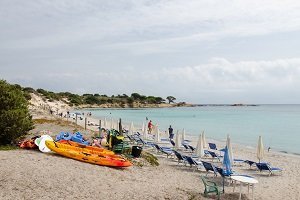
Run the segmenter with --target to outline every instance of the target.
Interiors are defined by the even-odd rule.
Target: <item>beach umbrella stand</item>
[[[231,161],[229,155],[228,149],[226,145],[225,150],[223,162],[223,169],[222,173],[223,183],[223,194],[225,191],[224,187],[225,183],[225,176],[229,176],[232,172],[231,168],[232,164],[231,166]]]
[[[260,163],[264,156],[264,148],[262,138],[262,136],[259,136],[258,144],[257,149],[257,157],[259,161],[259,163]]]

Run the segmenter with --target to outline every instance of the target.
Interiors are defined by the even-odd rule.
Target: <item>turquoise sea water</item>
[[[218,140],[225,140],[227,134],[230,134],[232,142],[256,147],[259,134],[263,136],[264,145],[266,148],[270,146],[274,150],[300,154],[300,105],[260,105],[258,106],[243,106],[239,107],[225,106],[210,106],[190,107],[168,108],[126,109],[85,109],[84,112],[91,111],[94,117],[101,119],[105,117],[108,119],[112,118],[116,119],[121,118],[125,122],[129,123],[132,121],[135,125],[140,127],[147,117],[152,120],[154,124],[158,123],[161,130],[166,130],[171,124],[175,131],[185,129],[187,134],[193,135],[197,135],[204,130],[206,134],[206,137]]]

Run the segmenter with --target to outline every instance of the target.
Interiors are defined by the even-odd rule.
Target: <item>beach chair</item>
[[[203,176],[201,176],[201,178],[204,184],[205,188],[204,192],[204,196],[207,197],[208,194],[211,193],[216,193],[214,194],[218,195],[218,200],[220,199],[221,190],[217,185],[216,183],[208,180]]]
[[[181,163],[186,164],[187,161],[186,156],[185,156],[174,150],[173,151],[175,155],[178,160],[178,164]]]
[[[203,162],[198,162],[193,159],[192,157],[188,156],[186,156],[186,159],[187,163],[191,166],[189,167],[195,166],[194,170],[192,171],[195,171],[195,169],[199,169],[203,166],[202,163]]]
[[[187,144],[182,143],[182,145],[185,149],[186,151],[190,151],[190,149]]]
[[[229,172],[231,173],[225,173],[225,172],[222,168],[218,167],[215,166],[216,171],[223,177],[228,177],[234,173],[231,171]]]
[[[156,144],[153,144],[156,149],[157,149],[157,153],[161,152],[162,153],[167,155],[167,159],[170,155],[171,157],[173,153],[172,149],[171,149],[168,147],[162,147]]]
[[[220,174],[223,180],[222,183],[223,181],[223,193],[224,191],[225,179],[229,179],[230,177],[230,176],[234,173],[230,170],[229,174],[228,171],[226,174],[226,171],[219,167],[215,166],[216,171]],[[230,186],[230,182],[229,180],[229,184]]]
[[[141,138],[139,138],[139,140],[137,142],[138,146],[140,143],[143,147],[147,148],[151,148],[155,145],[154,144],[153,142],[149,142],[145,141]]]
[[[249,165],[249,167],[250,169],[252,165],[256,163],[255,162],[250,160],[246,160],[243,162]]]
[[[204,150],[204,156],[206,157],[210,156],[210,152],[209,154],[208,150]]]
[[[134,136],[126,134],[126,138],[130,139],[129,140],[128,143],[129,141],[132,145],[133,144],[137,141],[132,137]]]
[[[213,150],[217,150],[217,147],[215,143],[208,143],[209,147],[209,149]]]
[[[203,166],[205,169],[207,173],[207,175],[206,173],[207,176],[210,171],[214,173],[214,176],[217,176],[218,171],[216,169],[214,165],[208,162],[202,161]]]
[[[212,162],[214,159],[219,159],[217,160],[222,161],[220,160],[220,156],[218,156],[215,152],[209,151],[208,152],[212,158]]]
[[[268,171],[269,172],[269,176],[272,174],[274,174],[274,172],[282,172],[282,169],[281,168],[273,167],[268,163],[256,163],[256,165],[260,172],[264,171]]]
[[[189,145],[187,145],[190,149],[193,153],[195,149],[193,146]]]

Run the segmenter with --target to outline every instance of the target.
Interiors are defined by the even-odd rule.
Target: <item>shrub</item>
[[[9,84],[5,80],[0,80],[0,103],[1,101],[0,108],[0,144],[8,144],[13,142],[19,137],[24,135],[33,128],[33,124],[32,119],[29,113],[28,107],[28,103],[24,96],[22,92],[19,88]]]
[[[24,89],[23,87],[23,91],[25,91],[29,93],[36,93],[36,92],[33,88],[29,87],[25,87]]]
[[[95,96],[91,95],[87,96],[86,97],[84,100],[85,103],[88,104],[98,104],[99,103],[99,99]]]

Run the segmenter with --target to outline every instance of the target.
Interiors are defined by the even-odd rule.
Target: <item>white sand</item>
[[[0,199],[108,199],[206,199],[200,194],[203,194],[204,188],[199,176],[207,174],[201,170],[195,172],[188,166],[178,165],[175,159],[166,158],[164,155],[158,155],[160,166],[156,167],[149,166],[139,167],[135,166],[123,169],[119,169],[111,168],[89,164],[66,158],[53,154],[44,154],[38,151],[32,150],[15,150],[11,151],[0,151]],[[298,156],[289,155],[272,152],[266,154],[265,161],[269,161],[272,165],[280,167],[284,169],[282,175],[277,175],[267,176],[266,173],[261,173],[246,166],[234,166],[235,171],[254,176],[259,182],[255,188],[255,199],[299,199],[300,165],[300,160]],[[246,158],[256,161],[256,156],[255,149],[243,148],[233,144],[233,149],[236,158]],[[61,130],[71,131],[72,127],[63,127],[58,125],[45,124],[37,126],[32,132],[34,134],[43,129],[49,130],[53,132],[53,136]],[[225,185],[226,194],[222,195],[222,199],[238,199],[238,189],[233,193],[233,187]],[[247,195],[247,187],[243,186],[243,199],[251,198],[251,195]],[[209,178],[216,181],[221,185],[222,178],[208,175]],[[220,143],[216,144],[221,147]],[[217,165],[222,165],[216,162]]]

